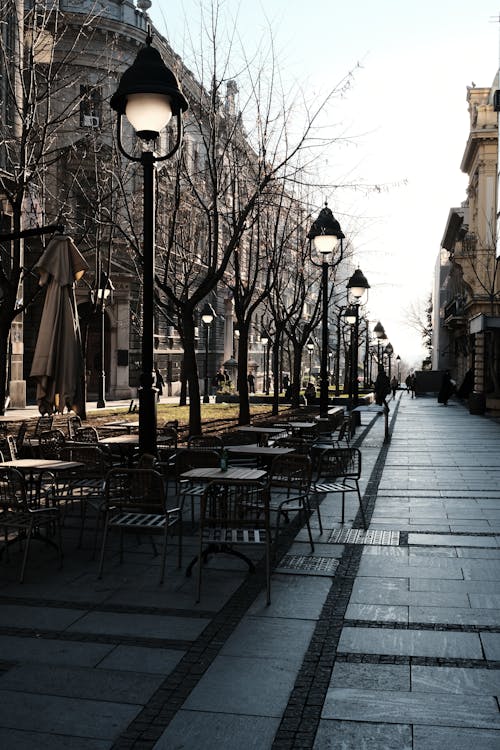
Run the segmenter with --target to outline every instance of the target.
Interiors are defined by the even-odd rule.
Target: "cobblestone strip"
[[[346,544],[339,565],[318,621],[272,746],[272,750],[312,750],[316,734],[337,654],[337,647],[344,624],[344,617],[361,560],[363,550],[363,546]],[[367,523],[369,524],[374,509],[377,493],[386,459],[389,445],[384,443],[380,451],[367,484],[363,499]],[[357,448],[368,434],[376,419],[374,419],[353,444]],[[353,524],[353,528],[363,528],[361,512],[359,509]],[[393,411],[390,428],[394,423],[400,401]]]

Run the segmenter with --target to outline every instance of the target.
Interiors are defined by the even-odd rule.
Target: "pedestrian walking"
[[[391,393],[391,384],[389,378],[382,365],[380,365],[375,383],[375,400],[377,405],[383,405],[389,412],[389,407],[386,400],[387,396]]]
[[[438,395],[437,399],[440,404],[447,406],[449,399],[454,392],[456,386],[455,381],[452,380],[449,370],[446,370],[443,375],[441,386]]]
[[[163,377],[158,367],[155,367],[155,386],[157,390],[157,400],[159,403],[160,398],[163,394],[163,388],[165,384]]]
[[[409,373],[405,381],[407,387],[407,391],[410,395],[411,393],[411,398],[415,398],[415,393],[416,379],[414,373]]]
[[[254,394],[255,392],[255,378],[252,372],[248,373],[247,378],[249,389],[249,393]]]
[[[391,381],[392,399],[395,400],[396,394],[396,392],[398,388],[398,381],[397,379],[394,375]]]

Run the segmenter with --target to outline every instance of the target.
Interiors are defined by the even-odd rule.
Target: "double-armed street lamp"
[[[318,217],[313,223],[307,237],[313,243],[316,250],[321,256],[322,280],[322,339],[320,373],[320,418],[327,418],[328,412],[328,357],[329,341],[328,318],[328,256],[334,253],[340,244],[342,253],[342,241],[345,236],[342,231],[339,223],[334,217],[327,204],[321,209]]]
[[[216,316],[214,309],[210,303],[206,302],[201,313],[201,319],[205,326],[205,352],[204,375],[204,388],[203,403],[210,403],[209,394],[209,379],[208,366],[209,344],[209,334],[211,325]]]
[[[155,164],[171,158],[178,150],[183,136],[182,115],[188,108],[188,103],[181,91],[175,75],[164,63],[159,52],[151,46],[152,38],[148,31],[146,43],[139,51],[134,62],[122,75],[117,89],[111,98],[110,105],[117,113],[117,144],[122,154],[129,160],[141,163],[143,168],[143,300],[142,357],[139,396],[139,453],[156,455],[157,437],[156,392],[154,385],[154,295],[155,265],[155,187],[154,176]],[[128,152],[122,144],[122,123],[124,115],[143,144],[140,157]],[[173,116],[176,118],[176,140],[172,148],[161,157],[155,153],[155,144]]]
[[[112,304],[113,298],[114,287],[108,275],[105,271],[101,271],[99,284],[98,288],[94,291],[96,303],[100,312],[100,345],[99,364],[100,370],[98,382],[98,389],[97,408],[105,408],[106,404],[105,399],[105,383],[106,379],[105,364],[105,308],[108,303]]]
[[[362,271],[358,267],[352,275],[347,284],[348,295],[350,295],[353,300],[350,306],[346,311],[345,318],[353,327],[353,333],[351,351],[352,359],[351,364],[352,400],[352,407],[357,407],[359,399],[358,364],[359,330],[359,308],[364,294],[367,293],[370,286]]]

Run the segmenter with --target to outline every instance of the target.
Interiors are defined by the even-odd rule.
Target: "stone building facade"
[[[467,91],[470,119],[470,130],[461,164],[462,171],[468,175],[467,197],[460,207],[451,209],[446,225],[442,245],[449,253],[450,270],[443,290],[442,307],[442,319],[449,338],[450,368],[459,386],[469,369],[473,377],[473,408],[500,411],[500,286],[497,258],[497,176],[498,154],[498,115],[495,105],[495,93],[498,87],[498,78],[491,87],[484,88],[468,87]]]

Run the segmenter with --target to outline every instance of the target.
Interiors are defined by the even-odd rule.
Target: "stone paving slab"
[[[455,693],[469,695],[481,695],[500,696],[500,671],[489,669],[471,669],[440,666],[436,667],[413,665],[411,669],[411,680],[412,690],[417,692],[446,693]]]
[[[211,747],[217,750],[261,750],[271,747],[273,739],[279,724],[279,720],[271,717],[253,716],[241,716],[224,713],[213,713],[207,712],[199,713],[182,710],[176,714],[173,720],[160,738],[154,745],[154,750],[173,750],[179,748],[207,750]],[[210,745],[206,744],[209,737]]]
[[[297,664],[293,654],[291,659],[269,657],[262,659],[243,656],[218,656],[183,705],[187,710],[280,718],[286,706],[292,688],[296,678]]]
[[[412,728],[408,725],[394,725],[378,723],[325,720],[320,720],[313,750],[364,750],[413,750],[412,735]]]
[[[0,725],[5,728],[29,730],[57,735],[64,735],[101,740],[105,739],[112,740],[119,732],[124,730],[140,709],[139,705],[125,704],[117,702],[94,700],[86,700],[34,694],[0,689]]]
[[[483,654],[479,634],[471,633],[442,632],[415,630],[396,630],[380,628],[362,628],[344,627],[341,636],[338,648],[339,653],[355,653],[418,656],[431,656],[439,658],[483,659]]]
[[[198,637],[210,620],[203,618],[197,619],[182,617],[106,612],[92,612],[79,617],[78,621],[68,628],[68,632],[117,635],[124,636],[133,636],[145,638],[193,640]]]
[[[46,734],[30,731],[0,728],[0,747],[7,749],[14,748],[18,748],[24,750],[109,750],[110,744],[109,740],[101,740],[84,737],[77,737],[70,735],[62,735]]]
[[[98,669],[100,670],[61,666],[23,664],[15,667],[0,676],[0,690],[31,693],[40,692],[49,695],[94,700],[136,704],[145,703],[161,683],[161,677],[138,672],[134,673]]]
[[[407,724],[425,724],[433,726],[458,727],[475,727],[485,729],[500,729],[500,715],[496,700],[492,697],[440,694],[438,702],[434,694],[381,690],[375,691],[345,688],[331,688],[328,692],[321,717],[347,721],[376,721],[383,717],[384,723]]]
[[[499,744],[498,732],[479,729],[463,729],[448,727],[444,728],[433,726],[423,726],[415,725],[413,728],[413,750],[442,750],[445,748],[452,750],[487,750],[498,750]]]
[[[140,672],[146,674],[168,675],[186,652],[172,649],[152,648],[128,645],[126,646],[118,645],[106,656],[97,665],[99,669],[104,669],[126,671],[134,673]]]
[[[15,661],[23,663],[62,665],[70,664],[74,666],[89,667],[96,666],[113,651],[114,646],[105,643],[77,642],[52,638],[34,638],[6,635],[1,635],[0,640],[0,660]]]

